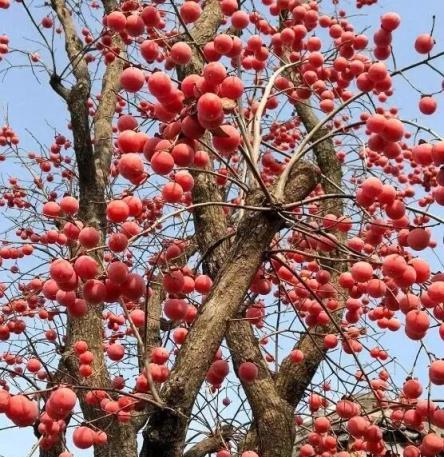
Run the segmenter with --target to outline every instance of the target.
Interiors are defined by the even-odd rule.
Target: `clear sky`
[[[43,73],[38,75],[39,83],[29,69],[13,68],[8,71],[0,74],[0,118],[2,122],[7,113],[10,125],[20,134],[21,145],[30,151],[38,149],[38,145],[26,129],[43,143],[49,145],[56,131],[66,132],[67,117],[61,101],[49,87],[47,76]],[[402,15],[402,26],[394,34],[394,50],[399,67],[420,59],[413,49],[414,38],[419,34],[430,32],[432,25],[432,16],[436,15],[434,34],[437,41],[436,52],[444,50],[444,0],[380,0],[376,6],[364,8],[356,12],[359,16],[354,23],[362,25],[362,30],[371,24],[372,28],[378,25],[378,17],[385,12],[396,11]],[[0,34],[6,33],[10,37],[11,47],[26,50],[39,51],[39,45],[32,41],[39,38],[24,13],[21,4],[13,2],[11,8],[6,11],[0,10]],[[28,454],[35,440],[30,429],[23,430],[11,429],[7,432],[0,431],[0,455],[7,457],[22,457]],[[410,119],[418,118],[417,104],[420,96],[404,83],[395,83],[396,91],[392,101],[401,108],[401,118]],[[402,331],[384,338],[387,347],[394,351],[390,353],[402,360],[402,364],[409,367],[419,344],[407,340]],[[407,74],[425,92],[438,90],[441,78],[422,68]],[[444,98],[441,94],[438,98],[439,107],[437,114],[426,119],[418,119],[439,133],[444,135]],[[428,347],[438,355],[444,356],[442,341],[435,335],[428,343]],[[14,170],[0,161],[0,180],[4,180],[11,175],[19,174],[20,170]],[[434,234],[439,246],[436,251],[438,258],[443,256],[442,229]],[[441,269],[437,257],[427,254],[436,271]],[[414,373],[425,381],[426,377],[424,370]],[[76,456],[92,456],[92,452],[77,452]],[[8,66],[8,61],[0,62],[0,72]],[[0,428],[9,425],[0,415]],[[341,0],[341,5],[346,7],[354,2]],[[437,66],[444,71],[444,62],[437,62]],[[401,370],[394,375],[401,379],[404,375]],[[330,9],[331,2],[326,0],[326,12]],[[11,55],[7,60],[14,63],[16,56]],[[43,16],[45,9],[36,9]],[[424,360],[418,365],[423,367],[427,365]],[[5,349],[0,341],[0,353]],[[59,47],[63,48],[59,39]]]

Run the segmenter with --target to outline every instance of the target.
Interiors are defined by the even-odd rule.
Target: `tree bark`
[[[203,457],[208,454],[216,452],[223,447],[226,442],[230,440],[234,432],[233,426],[229,425],[224,425],[219,430],[215,430],[215,432],[211,435],[201,441],[188,450],[184,455],[184,457]]]
[[[241,363],[247,361],[253,361],[259,368],[259,375],[253,383],[242,383],[253,414],[253,425],[255,433],[255,441],[243,443],[243,450],[252,450],[257,447],[261,456],[272,457],[291,457],[295,435],[293,408],[290,403],[280,396],[260,349],[259,344],[254,334],[251,324],[247,321],[231,322],[227,334],[227,341],[236,371]]]
[[[166,405],[176,410],[176,414],[168,410],[157,411],[150,418],[144,434],[144,442],[141,457],[179,457],[183,451],[187,425],[197,394],[224,336],[231,319],[235,317],[243,301],[254,275],[264,259],[263,254],[279,229],[284,225],[279,215],[273,211],[253,211],[247,210],[238,228],[236,237],[223,266],[216,277],[211,291],[177,356],[176,363],[162,390],[162,397]],[[313,190],[317,182],[317,173],[311,165],[303,163],[292,174],[286,189],[285,197],[290,201],[303,199]],[[246,201],[248,205],[259,207],[266,203],[261,190],[255,190]],[[264,417],[264,427],[267,428],[268,417]]]
[[[91,88],[91,81],[87,63],[84,58],[82,41],[77,35],[71,13],[63,0],[51,0],[51,5],[61,22],[65,36],[65,49],[73,70],[75,82],[71,89],[60,89],[60,83],[54,75],[50,85],[65,99],[70,115],[79,180],[79,199],[80,207],[78,217],[86,225],[98,228],[104,238],[107,224],[106,215],[106,192],[113,149],[112,133],[112,124],[119,88],[119,79],[124,66],[124,60],[117,58],[108,65],[103,77],[101,98],[95,115],[93,129],[91,129],[87,104]],[[103,350],[103,322],[102,318],[103,304],[98,305],[89,305],[87,314],[79,319],[68,316],[66,345],[62,361],[74,384],[86,386],[95,389],[111,387],[110,379]],[[133,424],[121,424],[111,417],[104,417],[103,412],[85,402],[86,391],[80,390],[78,394],[85,421],[106,432],[108,436],[108,443],[94,448],[94,457],[116,457],[122,455],[133,457],[137,455],[136,429]],[[80,378],[78,374],[78,363],[72,352],[73,343],[80,340],[84,340],[95,357],[92,364],[93,374],[88,379]],[[117,3],[113,0],[103,0],[106,14],[117,8]],[[120,37],[113,37],[113,47],[123,50],[124,46]],[[95,254],[99,260],[103,253],[99,250]],[[94,133],[94,143],[92,137]]]

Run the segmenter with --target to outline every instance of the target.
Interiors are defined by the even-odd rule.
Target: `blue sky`
[[[44,73],[39,74],[39,84],[29,69],[13,68],[5,74],[1,73],[0,98],[0,123],[4,119],[7,113],[10,125],[20,134],[21,146],[28,150],[38,150],[38,145],[24,129],[27,129],[44,144],[49,145],[56,131],[66,132],[67,117],[62,102],[49,87],[47,77]],[[357,28],[377,25],[379,16],[385,12],[396,11],[402,15],[401,27],[394,33],[394,50],[399,68],[420,59],[413,49],[413,45],[416,35],[430,31],[432,24],[432,16],[436,14],[436,21],[434,35],[437,41],[436,52],[444,50],[444,5],[442,0],[379,0],[378,5],[356,11],[358,16],[354,22]],[[10,9],[6,11],[0,10],[0,34],[6,33],[10,38],[11,47],[39,51],[39,45],[30,41],[38,38],[35,31],[24,14],[20,4],[13,3]],[[419,98],[418,94],[398,78],[395,84],[396,91],[391,103],[400,106],[401,118],[408,119],[416,119],[442,134],[444,122],[444,98],[441,94],[438,98],[439,107],[436,115],[423,119],[418,119],[417,105]],[[35,441],[30,429],[23,430],[11,429],[6,432],[0,431],[0,455],[7,457],[22,457],[28,453]],[[392,350],[392,355],[402,360],[402,364],[409,367],[416,352],[418,345],[407,339],[402,332],[386,336],[383,340],[386,346]],[[439,85],[442,78],[422,67],[407,74],[423,92],[434,92],[439,89]],[[427,347],[438,356],[444,356],[443,343],[435,334],[427,340]],[[12,175],[21,173],[18,169],[12,169],[0,161],[0,181]],[[439,244],[435,254],[442,258],[442,228],[433,234]],[[414,373],[425,381],[426,375],[424,368],[427,364],[426,359],[422,359],[418,365],[421,369]],[[437,258],[431,253],[426,255],[436,269],[440,269]],[[398,367],[394,373],[395,378],[402,379],[405,375]],[[44,15],[44,8],[37,8],[38,19]],[[93,455],[89,452],[76,452],[76,456]],[[0,416],[0,428],[7,425],[6,421]],[[7,67],[7,62],[0,62],[0,71]],[[10,61],[14,62],[18,56],[10,55]],[[437,62],[437,66],[443,70],[444,66],[442,62]],[[343,2],[344,7],[351,5],[351,1]],[[326,11],[330,11],[330,2],[326,2],[327,6]],[[62,51],[62,42],[58,40],[58,46]],[[0,342],[0,353],[4,350]]]

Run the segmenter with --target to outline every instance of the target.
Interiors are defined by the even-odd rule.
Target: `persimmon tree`
[[[19,48],[5,35],[0,36],[1,70],[7,79],[16,71],[38,72],[65,106],[66,128],[45,138],[29,137],[19,119],[9,119],[0,132],[3,219],[0,320],[0,411],[5,427],[32,427],[41,457],[67,457],[87,448],[96,456],[199,457],[216,452],[218,457],[289,457],[295,452],[301,457],[347,457],[355,451],[382,457],[395,442],[394,431],[406,427],[419,431],[419,438],[404,447],[404,457],[434,456],[443,451],[444,412],[434,386],[444,385],[444,361],[425,345],[425,338],[444,339],[444,278],[430,261],[434,249],[442,249],[434,235],[444,221],[438,215],[444,199],[444,140],[427,125],[426,117],[435,113],[442,87],[421,87],[409,81],[409,72],[418,69],[442,79],[439,62],[444,56],[430,31],[421,31],[414,43],[404,43],[411,60],[405,68],[397,66],[391,43],[402,39],[402,13],[386,12],[362,34],[355,25],[355,8],[367,8],[377,0],[358,0],[354,6],[339,1],[269,0],[256,1],[220,0],[88,1],[51,0],[42,5],[21,1],[0,0],[2,22],[13,8],[21,9],[40,46],[39,52]],[[394,331],[400,344],[408,339],[417,342],[418,357],[402,382],[393,377],[394,358],[379,338]],[[398,82],[408,81],[419,119],[404,119],[391,99]],[[336,439],[337,421],[348,433],[347,443]],[[363,391],[373,399],[371,409],[359,400]],[[420,370],[428,372],[428,384],[414,378]]]

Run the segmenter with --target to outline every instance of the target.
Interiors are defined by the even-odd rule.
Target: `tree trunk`
[[[187,425],[197,394],[218,349],[226,333],[230,320],[236,316],[254,275],[264,259],[263,255],[275,235],[283,225],[283,221],[277,213],[271,210],[257,211],[247,210],[238,228],[236,238],[214,283],[213,287],[176,359],[176,363],[162,390],[162,397],[165,403],[176,411],[164,410],[155,412],[149,419],[144,435],[144,442],[141,457],[178,457],[182,454],[184,447]],[[291,178],[285,189],[285,197],[290,201],[303,199],[313,190],[317,182],[317,175],[312,166],[303,163],[291,174]],[[277,433],[277,426],[270,425],[276,412],[266,411],[258,400],[257,405],[264,420],[263,429]],[[255,190],[247,200],[247,205],[260,208],[266,202],[261,190]],[[277,400],[274,405],[281,411],[285,409]],[[287,423],[283,416],[280,425]],[[271,450],[270,456],[278,455]]]

